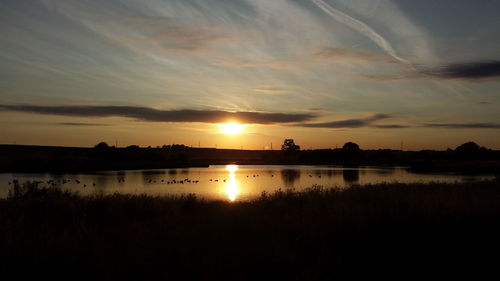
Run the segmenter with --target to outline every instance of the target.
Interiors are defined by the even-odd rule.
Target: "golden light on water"
[[[220,128],[219,132],[223,134],[234,135],[243,133],[245,125],[240,124],[235,122],[229,122],[227,123],[218,125],[220,126]]]
[[[229,178],[226,184],[225,192],[229,200],[233,202],[235,201],[240,192],[238,184],[236,180],[236,176],[235,172],[239,169],[237,165],[226,165],[226,169],[229,173]]]
[[[235,178],[235,174],[230,174],[229,177],[230,177],[228,181],[227,182],[226,189],[226,193],[228,197],[229,200],[233,202],[235,201],[239,193],[240,193],[239,188],[237,182]]]

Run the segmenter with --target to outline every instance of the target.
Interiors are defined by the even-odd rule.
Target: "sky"
[[[0,144],[92,146],[101,141],[114,145],[158,146],[175,143],[198,147],[261,149],[278,149],[285,138],[293,138],[303,149],[334,148],[352,140],[365,149],[386,148],[412,150],[453,148],[470,140],[489,148],[500,149],[500,1],[496,0],[214,0],[22,0],[0,0]],[[225,134],[222,124],[234,121],[243,125],[239,134]]]

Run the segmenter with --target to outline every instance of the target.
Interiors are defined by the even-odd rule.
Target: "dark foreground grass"
[[[384,184],[355,187],[345,190],[313,188],[303,192],[281,192],[265,195],[253,201],[237,203],[202,201],[191,195],[180,197],[162,197],[115,195],[110,196],[82,197],[59,190],[41,188],[30,184],[12,190],[9,198],[0,201],[0,280],[229,280],[366,280],[376,278],[405,280],[425,278],[449,280],[456,277],[478,279],[491,275],[498,276],[500,248],[500,181],[452,184]]]

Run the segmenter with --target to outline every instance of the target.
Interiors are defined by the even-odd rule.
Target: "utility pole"
[[[273,150],[273,145],[272,141],[270,146],[271,150]]]

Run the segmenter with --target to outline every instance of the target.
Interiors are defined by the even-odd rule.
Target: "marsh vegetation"
[[[304,191],[277,191],[246,202],[207,201],[199,199],[194,195],[156,197],[141,195],[80,196],[70,192],[29,183],[15,185],[8,198],[0,200],[0,269],[3,280],[24,280],[31,278],[78,280],[163,280],[167,279],[230,280],[258,280],[262,279],[293,280],[365,279],[377,277],[396,279],[468,277],[478,278],[494,271],[496,260],[489,257],[500,250],[500,180],[482,182],[447,184],[438,183],[420,184],[384,184],[357,186],[347,189],[313,187]]]

